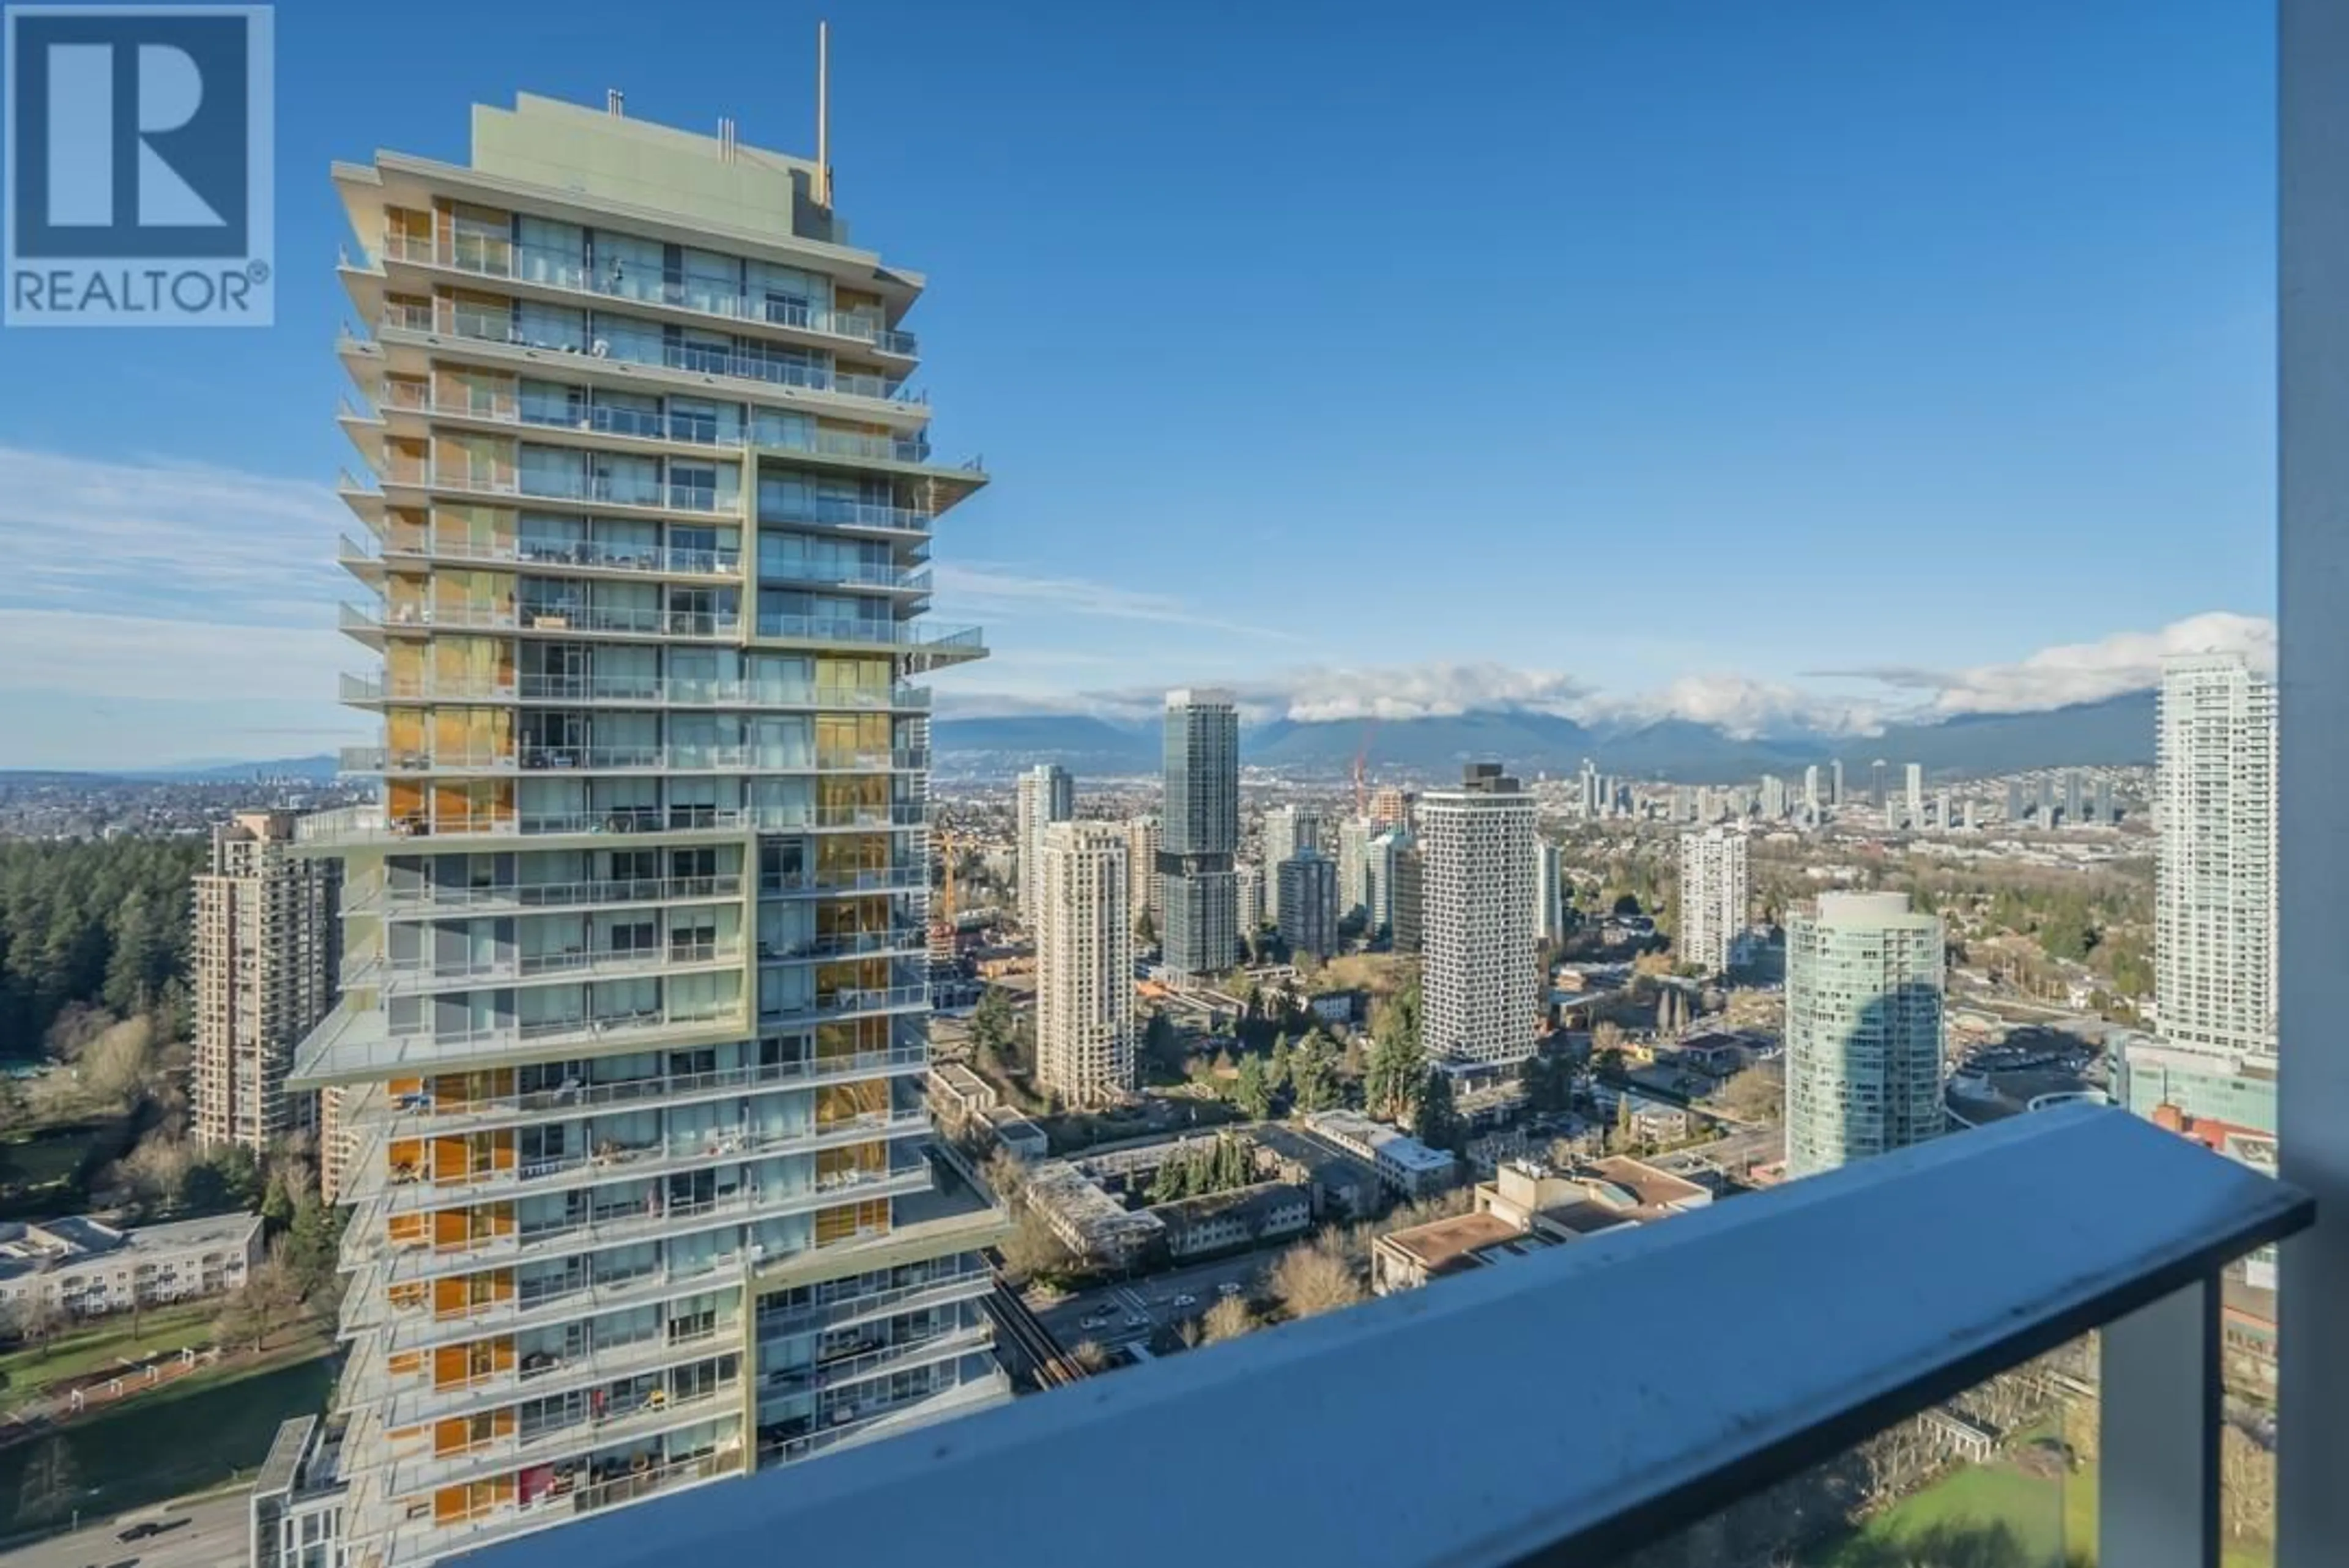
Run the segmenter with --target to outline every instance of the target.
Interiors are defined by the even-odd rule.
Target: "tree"
[[[975,1046],[1001,1052],[1010,1046],[1014,1028],[1014,1019],[1009,997],[1002,988],[990,985],[985,987],[971,1017],[970,1033]]]
[[[1454,1149],[1464,1140],[1464,1130],[1457,1114],[1450,1075],[1441,1067],[1427,1068],[1413,1110],[1413,1134],[1431,1148]]]
[[[1284,1253],[1270,1273],[1271,1292],[1290,1317],[1300,1319],[1356,1304],[1365,1295],[1356,1273],[1334,1245],[1316,1242],[1294,1246]]]
[[[1293,1066],[1292,1050],[1288,1036],[1284,1032],[1276,1035],[1269,1055],[1268,1068],[1268,1078],[1270,1087],[1277,1092],[1285,1091],[1291,1087]]]
[[[1157,939],[1157,934],[1148,907],[1144,905],[1138,913],[1134,923],[1134,935],[1138,943],[1144,946],[1155,945]]]
[[[1373,1022],[1372,1043],[1364,1076],[1364,1102],[1372,1115],[1393,1119],[1411,1114],[1423,1079],[1424,1067],[1419,1035],[1417,990],[1408,987],[1378,1009]]]
[[[37,1294],[28,1295],[6,1305],[0,1326],[19,1344],[33,1348],[36,1361],[46,1355],[49,1343],[67,1322],[67,1315],[55,1301]]]
[[[999,1250],[1005,1276],[1015,1285],[1063,1274],[1071,1267],[1074,1260],[1061,1241],[1032,1209],[1023,1208],[1011,1233],[999,1245]]]
[[[1212,1344],[1241,1337],[1259,1326],[1255,1314],[1244,1298],[1237,1295],[1218,1299],[1209,1309],[1203,1319],[1203,1336],[1206,1343]]]
[[[1263,1119],[1270,1114],[1272,1088],[1263,1057],[1249,1054],[1239,1063],[1234,1090],[1234,1101],[1250,1119]]]
[[[1098,1341],[1088,1338],[1080,1342],[1071,1353],[1073,1358],[1086,1372],[1097,1374],[1106,1369],[1110,1364],[1110,1355]]]
[[[1185,1056],[1179,1033],[1164,1012],[1153,1012],[1145,1025],[1143,1041],[1143,1057],[1154,1070],[1169,1078],[1181,1076],[1185,1067]]]
[[[1612,906],[1612,913],[1619,917],[1637,917],[1642,913],[1640,900],[1634,892],[1625,892],[1616,898]]]
[[[1726,1114],[1744,1121],[1774,1123],[1783,1120],[1785,1091],[1783,1066],[1777,1062],[1762,1062],[1747,1068],[1730,1078],[1716,1093],[1715,1101]]]
[[[296,1315],[303,1302],[302,1285],[285,1258],[282,1240],[263,1261],[249,1271],[245,1283],[226,1300],[216,1324],[216,1336],[223,1342],[249,1342],[255,1354],[266,1349],[269,1335]]]
[[[1312,1035],[1294,1054],[1289,1064],[1293,1107],[1298,1113],[1308,1113],[1334,1107],[1338,1100],[1337,1067],[1334,1047],[1323,1036]]]
[[[79,1471],[66,1439],[53,1436],[41,1442],[30,1455],[20,1484],[19,1516],[28,1522],[46,1521],[67,1512],[78,1493]]]
[[[1569,1109],[1571,1102],[1573,1075],[1571,1066],[1563,1058],[1547,1051],[1538,1050],[1520,1062],[1518,1077],[1528,1109],[1537,1114],[1554,1114]]]

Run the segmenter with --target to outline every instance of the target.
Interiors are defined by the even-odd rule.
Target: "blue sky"
[[[940,679],[947,711],[1128,707],[1136,694],[1196,680],[1239,684],[1263,710],[1336,717],[1513,701],[1586,714],[1675,712],[1754,728],[1815,717],[1858,725],[1892,709],[2034,707],[2137,685],[2165,646],[2262,645],[2272,598],[2272,38],[2265,8],[2231,0],[1584,1],[1543,5],[897,4],[834,16],[834,164],[855,238],[933,280],[916,315],[943,452],[984,455],[996,484],[940,526],[940,620],[986,623],[997,657]],[[809,152],[814,5],[403,5],[394,14],[305,0],[278,10],[278,323],[266,331],[0,332],[0,765],[98,765],[305,753],[367,728],[330,702],[334,674],[367,659],[326,630],[348,584],[332,567],[334,474],[355,458],[337,428],[336,248],[349,239],[325,169],[383,148],[461,159],[470,104],[530,90],[595,104],[618,85],[632,114]]]

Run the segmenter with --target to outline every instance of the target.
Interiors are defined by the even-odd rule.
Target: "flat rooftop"
[[[1527,1238],[1516,1227],[1490,1213],[1479,1212],[1443,1219],[1389,1233],[1377,1243],[1409,1256],[1432,1276],[1481,1264],[1473,1253],[1503,1243],[1525,1242]]]

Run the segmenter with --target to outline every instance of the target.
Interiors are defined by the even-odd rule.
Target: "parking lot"
[[[1264,1275],[1288,1243],[1074,1295],[1048,1305],[1036,1302],[1036,1312],[1063,1347],[1071,1350],[1088,1339],[1107,1347],[1146,1342],[1161,1332],[1171,1335],[1181,1321],[1202,1317],[1223,1294],[1260,1295]]]

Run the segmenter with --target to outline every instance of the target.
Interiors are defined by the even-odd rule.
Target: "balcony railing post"
[[[2279,143],[2278,419],[2278,840],[2276,921],[2282,1177],[2314,1197],[2319,1223],[2283,1247],[2279,1263],[2279,1446],[2277,1491],[2277,1568],[2336,1568],[2349,1534],[2349,1333],[2343,1329],[2343,1303],[2349,1298],[2349,1055],[2336,1046],[2341,954],[2349,938],[2349,909],[2340,892],[2349,870],[2349,823],[2333,796],[2349,758],[2349,533],[2343,526],[2343,497],[2349,494],[2349,448],[2339,437],[2349,412],[2349,12],[2333,0],[2282,0],[2277,11]]]
[[[2220,1281],[2213,1274],[2117,1320],[2104,1330],[2100,1339],[2098,1559],[2131,1568],[2220,1568],[2220,1444],[2224,1408],[2221,1361]]]

